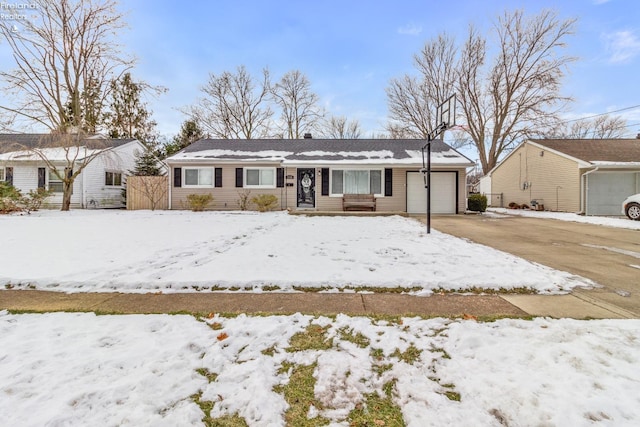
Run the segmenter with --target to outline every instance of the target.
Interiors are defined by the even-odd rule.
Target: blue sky
[[[387,115],[385,89],[390,79],[414,72],[413,57],[428,40],[445,31],[462,38],[470,23],[488,32],[499,14],[506,10],[523,9],[531,15],[547,8],[556,10],[562,19],[577,18],[576,34],[568,39],[567,53],[579,57],[566,76],[563,93],[576,99],[566,118],[598,114],[638,105],[640,101],[640,9],[637,0],[460,0],[339,0],[170,0],[120,0],[120,9],[125,12],[129,29],[120,34],[123,50],[137,57],[138,61],[132,72],[135,78],[166,87],[169,91],[156,99],[147,99],[161,133],[169,137],[177,133],[185,117],[178,109],[194,102],[211,72],[217,74],[244,65],[257,78],[264,67],[268,67],[274,80],[291,70],[298,69],[306,74],[328,113],[359,120],[366,136],[383,130]],[[640,132],[640,108],[620,112],[629,120],[629,135]]]

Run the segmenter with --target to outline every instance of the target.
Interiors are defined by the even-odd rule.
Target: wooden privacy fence
[[[126,180],[126,206],[128,210],[142,210],[140,209],[163,210],[168,209],[168,186],[169,184],[167,176],[129,176]]]

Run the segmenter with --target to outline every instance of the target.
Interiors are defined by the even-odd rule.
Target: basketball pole
[[[428,152],[427,161],[427,234],[430,234],[431,228],[431,141],[429,137],[429,141],[427,144],[427,154]]]
[[[444,132],[448,127],[447,123],[442,122],[434,130],[427,135],[427,143],[422,148],[422,159],[423,167],[421,171],[424,175],[425,186],[427,191],[427,195],[426,218],[427,234],[430,234],[431,230],[431,142]],[[425,149],[427,150],[426,163],[426,168],[425,165]]]
[[[424,175],[424,180],[427,193],[426,219],[427,235],[431,233],[431,142],[438,137],[451,126],[455,126],[455,95],[451,95],[446,101],[439,105],[436,111],[436,119],[440,121],[432,131],[427,134],[427,142],[422,148],[422,161],[423,167],[421,171]],[[425,148],[427,152],[426,168],[425,166]],[[446,114],[447,119],[443,120]],[[447,105],[446,109],[443,107]]]
[[[431,159],[431,143],[434,138],[432,137],[432,133],[429,132],[427,142],[422,148],[423,166],[422,172],[425,176],[425,185],[427,192],[426,221],[427,229],[427,234],[430,234],[431,228]],[[438,135],[447,128],[443,125],[439,125],[434,132]],[[427,152],[426,161],[426,168],[424,168],[425,162],[425,156],[424,152],[426,148]]]

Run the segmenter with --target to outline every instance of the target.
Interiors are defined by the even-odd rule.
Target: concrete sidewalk
[[[0,295],[0,310],[44,312],[59,311],[93,311],[103,313],[132,314],[137,313],[204,313],[215,312],[256,314],[260,313],[285,314],[298,312],[311,314],[388,315],[416,315],[428,317],[457,317],[465,314],[480,317],[499,317],[546,316],[558,318],[594,319],[607,318],[633,318],[634,314],[612,306],[603,305],[600,301],[592,301],[577,294],[557,296],[522,295],[435,295],[424,297],[387,293],[364,294],[348,293],[334,294],[320,293],[208,293],[138,294],[108,293],[80,293],[68,294],[56,292],[29,290],[1,290]]]

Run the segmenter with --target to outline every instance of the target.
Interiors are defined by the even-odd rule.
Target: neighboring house
[[[182,209],[186,207],[186,197],[190,194],[212,194],[215,200],[210,209],[234,210],[239,208],[239,200],[242,193],[250,192],[250,197],[260,194],[272,194],[278,197],[280,208],[297,210],[342,211],[343,194],[375,194],[377,211],[418,213],[426,211],[426,193],[422,172],[422,148],[427,141],[415,140],[358,139],[350,140],[307,138],[291,140],[276,139],[266,140],[200,140],[165,160],[170,168],[170,209]],[[432,213],[457,213],[466,209],[466,169],[474,164],[470,160],[441,141],[432,141]]]
[[[8,181],[25,194],[38,188],[46,188],[54,193],[47,201],[45,206],[51,208],[60,207],[62,202],[62,183],[59,177],[51,170],[34,150],[39,150],[60,171],[70,164],[67,158],[75,158],[76,165],[93,154],[99,153],[74,180],[71,208],[118,208],[124,206],[122,193],[125,183],[125,176],[135,165],[135,154],[144,150],[144,146],[136,139],[112,139],[101,136],[88,137],[76,146],[64,148],[56,147],[52,136],[45,134],[0,134],[0,180]]]
[[[545,210],[583,213],[587,215],[606,215],[617,216],[621,215],[621,203],[628,196],[640,192],[640,139],[541,139],[524,141],[483,178],[483,191],[493,195],[493,199],[502,194],[505,208],[511,202],[530,205],[533,200],[544,205]]]

